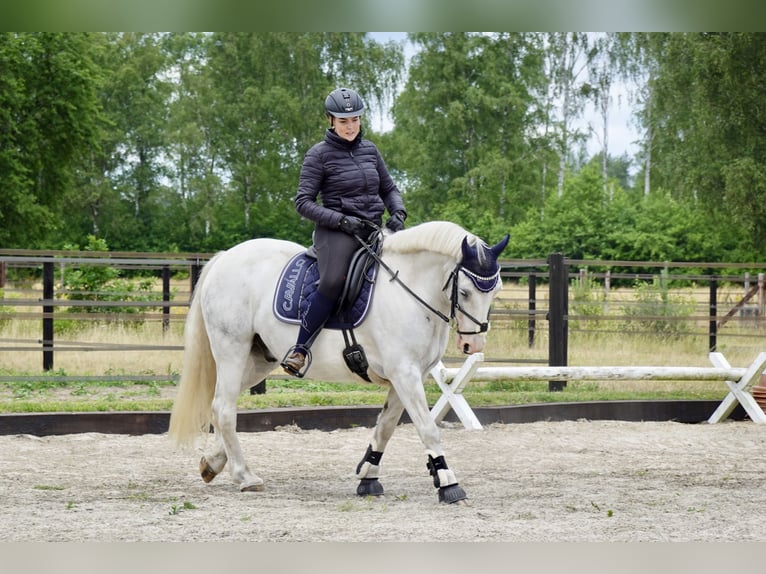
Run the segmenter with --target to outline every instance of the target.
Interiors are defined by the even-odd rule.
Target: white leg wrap
[[[437,471],[437,475],[440,488],[447,486],[458,483],[455,475],[451,469],[440,469]]]
[[[454,473],[447,465],[443,455],[436,456],[432,451],[427,451],[429,459],[428,467],[433,479],[435,488],[443,488],[452,485],[457,484],[457,480]]]
[[[356,475],[358,479],[374,479],[379,478],[379,465],[367,460],[373,453],[377,453],[377,442],[373,439],[370,443],[364,458],[357,468]],[[383,452],[379,453],[375,462],[379,462]]]
[[[374,465],[368,462],[363,462],[359,468],[356,474],[357,478],[361,479],[366,478],[371,479],[375,478],[379,478],[379,472],[380,468],[378,465]]]

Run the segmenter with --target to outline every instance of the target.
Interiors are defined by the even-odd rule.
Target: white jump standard
[[[431,374],[443,393],[431,410],[431,415],[437,423],[442,420],[451,407],[467,429],[477,430],[483,428],[462,394],[465,385],[471,380],[482,381],[505,380],[639,380],[698,381],[719,380],[724,382],[731,390],[707,422],[719,423],[730,415],[737,403],[741,404],[752,421],[758,423],[766,423],[766,415],[749,392],[766,368],[766,352],[761,352],[748,368],[732,368],[721,353],[713,352],[708,355],[714,367],[680,367],[658,366],[634,367],[629,366],[537,367],[479,367],[484,358],[483,353],[477,353],[468,357],[460,368],[447,368],[441,363],[431,370]]]

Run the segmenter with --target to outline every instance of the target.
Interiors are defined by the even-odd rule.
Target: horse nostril
[[[464,354],[470,354],[470,345],[467,343],[465,343],[463,347],[463,350]]]

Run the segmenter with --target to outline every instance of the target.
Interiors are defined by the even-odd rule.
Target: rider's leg
[[[329,318],[335,304],[335,298],[330,298],[322,294],[318,289],[308,299],[306,312],[303,317],[296,343],[296,347],[300,350],[309,348],[313,339]]]
[[[353,254],[359,245],[356,239],[340,231],[317,227],[314,233],[314,240],[320,276],[318,288],[309,301],[308,308],[303,318],[296,343],[290,350],[281,365],[288,374],[302,376],[301,372],[306,362],[306,357],[313,342],[330,316],[333,308],[343,289],[349,263]]]

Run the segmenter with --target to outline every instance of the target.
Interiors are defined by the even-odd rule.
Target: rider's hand
[[[356,217],[352,216],[344,216],[341,220],[339,225],[339,229],[346,233],[350,235],[358,235],[362,233],[365,229],[365,225],[362,220]]]
[[[404,227],[404,222],[406,218],[406,214],[401,211],[397,211],[390,217],[386,223],[386,227],[393,232],[401,231]]]

